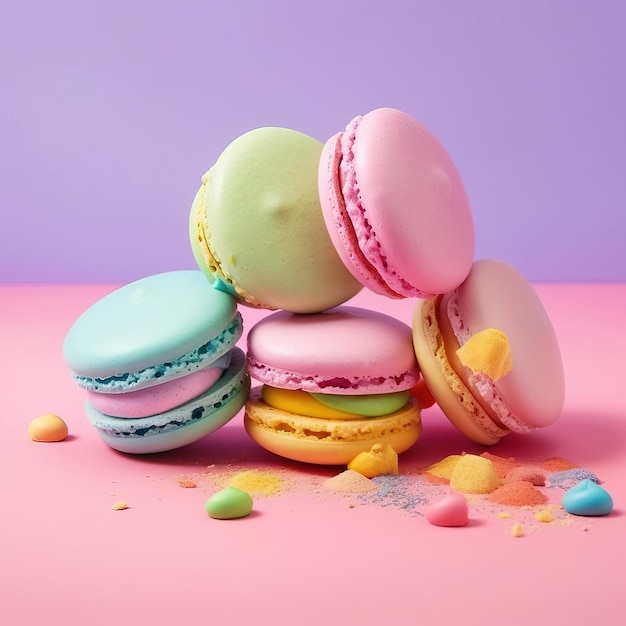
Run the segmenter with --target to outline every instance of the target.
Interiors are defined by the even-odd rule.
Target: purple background
[[[532,280],[626,280],[626,174],[626,45],[626,3],[622,1],[526,0],[522,2],[488,0],[325,1],[310,2],[278,1],[55,1],[3,0],[0,7],[0,282],[126,281],[161,271],[195,266],[187,240],[188,211],[202,175],[233,138],[257,126],[278,125],[296,129],[324,140],[342,128],[355,116],[382,105],[404,109],[425,123],[448,148],[466,184],[475,217],[478,257],[494,256],[514,264]]]

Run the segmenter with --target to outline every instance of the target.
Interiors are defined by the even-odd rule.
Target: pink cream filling
[[[354,164],[354,154],[352,149],[355,141],[356,133],[361,117],[353,119],[341,137],[341,144],[342,158],[339,168],[339,174],[345,208],[355,240],[362,256],[361,261],[371,273],[375,275],[375,282],[383,282],[388,290],[392,291],[397,297],[416,297],[425,299],[433,296],[407,283],[390,264],[376,237],[376,233],[368,217],[367,211],[361,201],[360,188],[357,179]]]
[[[419,376],[410,370],[394,376],[380,377],[332,377],[311,375],[307,376],[268,366],[248,356],[247,365],[249,375],[259,381],[277,388],[292,390],[301,390],[311,393],[340,393],[344,395],[356,395],[370,393],[387,393],[410,390],[416,385]]]
[[[88,402],[98,411],[107,415],[123,418],[140,418],[159,414],[172,409],[185,403],[208,390],[218,381],[223,372],[222,366],[204,369],[168,382],[130,392],[113,394],[87,391]]]
[[[506,401],[499,393],[493,380],[485,374],[478,372],[470,372],[468,378],[469,382],[501,422],[509,429],[514,432],[524,434],[531,432],[532,428],[521,422],[515,417]],[[453,331],[461,347],[471,336],[471,332],[464,323],[459,311],[457,290],[455,290],[448,301],[447,314]]]

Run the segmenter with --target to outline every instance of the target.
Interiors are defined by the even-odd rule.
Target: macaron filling
[[[346,237],[352,242],[357,258],[353,259],[359,271],[368,276],[366,280],[369,287],[381,294],[397,298],[406,297],[416,297],[424,299],[433,295],[410,284],[390,263],[388,256],[382,248],[377,238],[371,223],[368,219],[367,208],[362,204],[359,184],[354,163],[354,153],[353,149],[356,138],[356,133],[362,116],[356,116],[347,127],[345,132],[340,135],[341,155],[338,174],[342,193],[338,200],[339,215],[343,217],[342,224]]]
[[[473,371],[466,367],[457,369],[457,373],[483,407],[487,408],[488,412],[494,416],[495,420],[513,432],[524,434],[531,432],[533,429],[516,418],[507,402],[498,391],[497,384],[487,373],[479,371]],[[472,334],[463,321],[458,304],[458,291],[454,290],[451,294],[443,298],[440,304],[439,311],[441,316],[445,316],[456,340],[452,346],[452,338],[445,333],[445,325],[443,334],[446,352],[455,351],[472,339]]]
[[[118,438],[142,438],[167,433],[187,426],[206,418],[226,405],[245,388],[250,384],[245,371],[245,356],[239,348],[233,349],[231,362],[216,384],[204,393],[190,401],[171,410],[152,416],[132,419],[109,416],[98,411],[87,401],[85,407],[87,415],[93,425],[106,436]],[[237,413],[236,409],[230,417]]]
[[[237,312],[230,325],[218,335],[199,347],[166,362],[147,367],[135,372],[121,373],[101,378],[84,376],[72,371],[72,376],[78,385],[83,388],[91,391],[103,393],[122,393],[160,384],[165,381],[184,376],[190,373],[207,367],[232,349],[243,332],[243,324],[241,314]]]
[[[407,404],[410,398],[410,393],[406,391],[383,394],[350,395],[346,396],[333,394],[309,393],[299,390],[280,389],[266,384],[261,387],[261,397],[266,404],[276,409],[295,414],[324,419],[343,419],[348,420],[381,417],[403,409]]]
[[[381,388],[392,388],[398,391],[403,391],[411,388],[416,384],[420,374],[416,369],[408,370],[397,375],[367,377],[363,375],[350,377],[344,376],[305,375],[270,366],[255,359],[248,352],[247,363],[248,371],[252,377],[264,383],[270,383],[277,388],[294,390],[299,389],[307,392],[320,393],[337,393],[345,395],[355,395],[379,392]]]
[[[160,384],[124,393],[103,393],[87,390],[87,398],[92,407],[102,413],[112,416],[123,418],[133,418],[146,417],[167,411],[183,404],[210,389],[219,379],[230,362],[231,355],[229,352],[206,368],[179,378]]]

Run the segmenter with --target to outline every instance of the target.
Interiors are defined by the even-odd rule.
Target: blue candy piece
[[[562,501],[562,505],[567,512],[574,515],[587,516],[598,516],[610,514],[613,509],[613,501],[611,496],[605,489],[589,479],[584,479],[569,489],[563,494]]]

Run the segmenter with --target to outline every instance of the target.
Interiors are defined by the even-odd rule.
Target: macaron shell
[[[260,388],[256,388],[251,391],[245,410],[244,424],[249,436],[265,449],[282,457],[302,462],[325,465],[345,465],[362,452],[369,451],[374,444],[390,445],[399,455],[410,448],[417,442],[421,433],[420,411],[416,402],[410,401],[404,409],[385,417],[354,420],[330,420],[297,415],[269,407],[260,398]]]
[[[470,271],[474,253],[474,229],[470,206],[461,178],[449,155],[434,135],[419,122],[406,113],[390,108],[380,108],[352,121],[341,138],[343,149],[344,185],[343,196],[361,252],[391,290],[402,296],[425,296],[444,293],[460,284]],[[333,211],[332,192],[320,190],[323,211],[333,241],[339,249],[350,243],[351,238],[337,233],[337,213]],[[323,159],[320,164],[320,174],[331,188],[327,163]],[[324,158],[328,159],[336,149],[337,138],[332,138]],[[364,280],[371,287],[372,278]],[[358,206],[349,206],[358,199]],[[352,260],[356,255],[348,252]]]
[[[439,297],[430,300],[418,301],[415,310],[413,328],[413,342],[423,379],[436,402],[450,422],[462,433],[470,439],[484,445],[493,445],[509,433],[508,429],[498,426],[475,399],[472,393],[458,376],[449,362],[442,342],[436,315]]]
[[[470,335],[489,328],[496,328],[507,334],[510,344],[513,367],[510,372],[495,383],[495,387],[508,406],[515,419],[530,428],[549,426],[559,417],[563,409],[565,389],[563,365],[557,338],[551,322],[544,307],[532,285],[515,269],[503,262],[491,259],[484,259],[475,262],[467,279],[457,290],[458,324],[462,324]]]
[[[355,278],[366,287],[375,293],[393,298],[402,297],[398,293],[390,288],[374,266],[367,259],[360,248],[358,238],[346,209],[346,204],[343,197],[341,181],[338,174],[340,165],[342,159],[341,140],[343,133],[339,133],[326,142],[320,159],[319,188],[322,209],[330,237],[342,261]]]
[[[195,196],[190,229],[194,254],[200,265],[211,276],[218,275],[236,291],[240,300],[252,306],[306,313],[316,312],[341,304],[356,294],[362,287],[344,266],[329,238],[321,211],[318,192],[317,173],[322,144],[309,136],[286,128],[268,127],[253,130],[234,140],[221,154],[215,164],[204,177],[201,192]]]
[[[66,336],[63,348],[65,358],[72,371],[80,376],[102,378],[118,376],[172,361],[203,346],[233,324],[237,317],[236,300],[228,294],[213,289],[201,271],[188,271],[169,272],[146,277],[115,290],[88,308],[76,321]],[[218,348],[215,360],[231,348],[229,344]],[[198,361],[208,365],[210,352],[199,356]],[[233,339],[233,344],[241,333],[241,328]]]
[[[343,306],[313,315],[297,315],[282,311],[271,314],[252,327],[248,334],[248,370],[253,378],[272,386],[287,389],[301,389],[309,392],[350,394],[381,393],[407,390],[414,386],[420,377],[413,348],[410,327],[399,320],[378,312],[353,307]]]
[[[111,447],[119,451],[134,454],[144,454],[171,450],[191,443],[215,431],[235,416],[243,406],[248,396],[250,388],[250,381],[245,371],[245,356],[239,348],[235,348],[228,368],[217,383],[210,389],[186,403],[171,410],[149,417],[133,419],[113,417],[103,414],[96,410],[87,402],[85,408],[87,416],[103,440]]]

